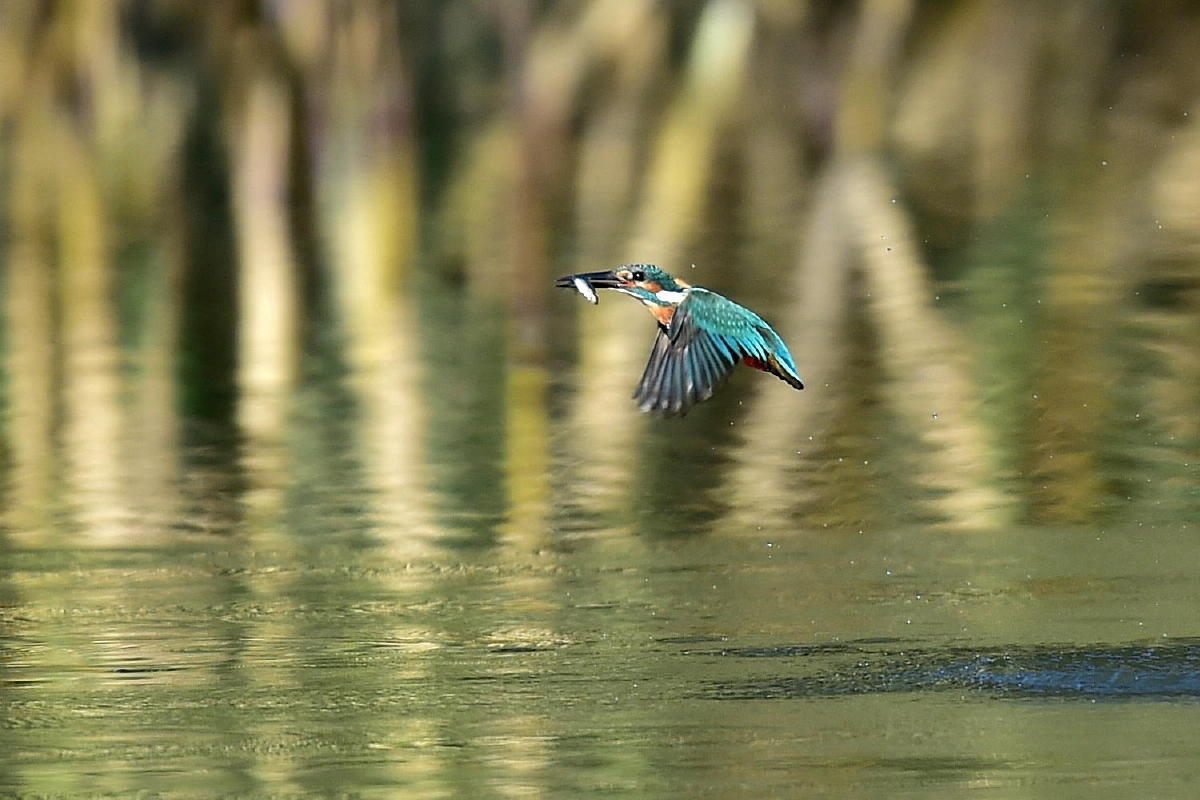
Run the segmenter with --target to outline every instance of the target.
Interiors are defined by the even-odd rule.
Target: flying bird
[[[668,415],[683,414],[693,405],[709,398],[739,362],[776,376],[797,390],[805,387],[786,344],[765,320],[752,311],[715,292],[686,283],[652,264],[626,264],[609,271],[569,275],[556,279],[556,287],[574,289],[594,304],[599,301],[595,289],[610,289],[632,296],[644,304],[660,326],[648,363],[633,397],[643,411]]]

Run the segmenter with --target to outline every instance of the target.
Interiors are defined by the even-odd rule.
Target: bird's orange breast
[[[657,319],[659,323],[665,326],[669,326],[676,310],[676,306],[672,305],[666,306],[661,306],[650,304],[646,304],[652,315]]]

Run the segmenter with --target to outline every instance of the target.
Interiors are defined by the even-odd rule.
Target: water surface
[[[914,797],[1191,797],[1200,783],[1200,461],[1200,204],[1199,21],[1171,3],[791,3],[742,0],[453,3],[4,3],[0,14],[0,797]],[[808,387],[802,392],[746,369],[682,419],[651,419],[629,400],[654,338],[653,320],[629,298],[605,296],[593,307],[554,278],[647,261],[754,308],[786,339]]]
[[[968,537],[920,529],[834,534],[771,524],[684,537],[599,527],[557,533],[542,540],[411,547],[348,516],[317,537],[178,533],[169,546],[110,548],[8,547],[3,574],[3,793],[260,797],[308,790],[364,796],[663,795],[731,796],[748,790],[781,795],[956,797],[984,787],[1004,795],[1117,796],[1132,783],[1178,797],[1200,777],[1200,644],[1195,625],[1197,547],[1176,530],[1130,535],[1014,530]]]

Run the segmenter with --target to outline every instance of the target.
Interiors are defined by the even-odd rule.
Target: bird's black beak
[[[612,271],[599,271],[601,272],[583,273],[564,276],[556,279],[555,286],[559,288],[576,289],[575,278],[584,278],[594,289],[617,288],[624,284]]]

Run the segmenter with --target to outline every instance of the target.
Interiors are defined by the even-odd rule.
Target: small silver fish
[[[577,275],[572,278],[575,287],[582,296],[592,304],[598,304],[598,296],[591,284],[585,277]]]

